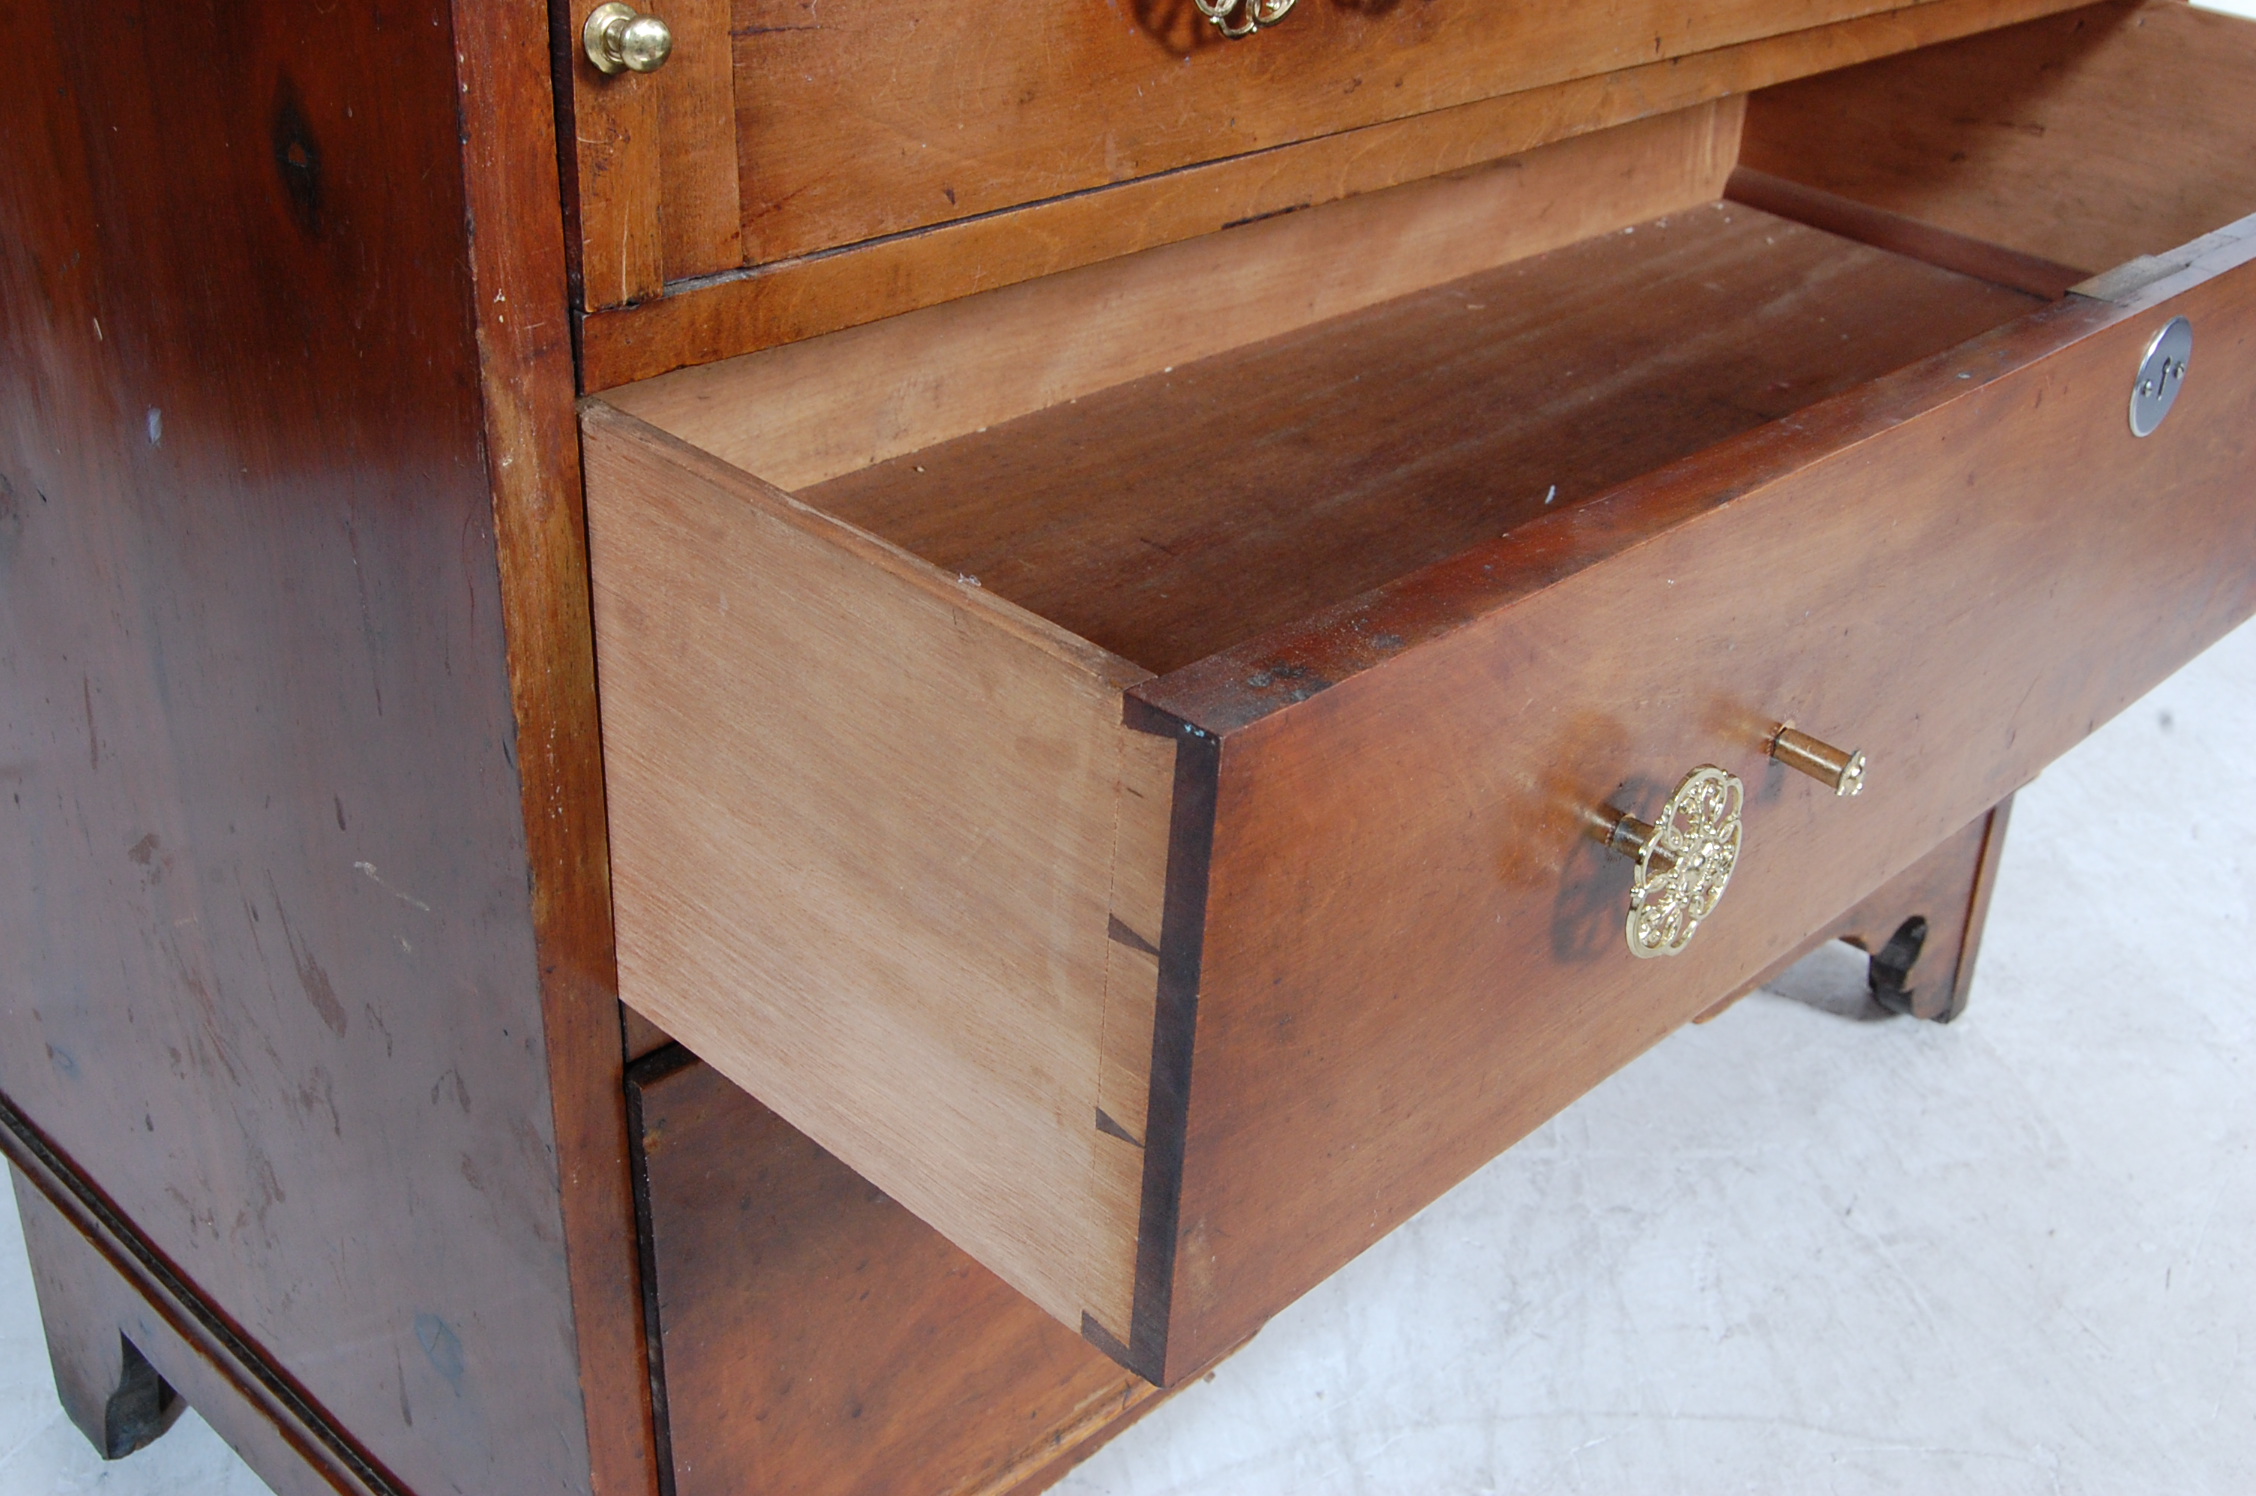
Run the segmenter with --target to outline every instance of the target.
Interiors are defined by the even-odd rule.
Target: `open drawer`
[[[609,393],[583,412],[622,997],[1036,1302],[1154,1382],[1190,1375],[1456,1181],[1912,864],[2256,607],[2256,225],[2256,27],[2174,5],[2103,6],[1555,146],[1490,168],[1365,197]],[[1674,960],[1637,960],[1628,946],[1631,867],[1591,838],[1604,806],[1648,818],[1695,765],[1742,782],[1743,852],[1725,896]],[[1869,791],[1847,800],[1767,756],[1781,722],[1870,755]],[[2130,400],[2157,334],[2183,316],[2195,347],[2167,421],[2135,437]]]

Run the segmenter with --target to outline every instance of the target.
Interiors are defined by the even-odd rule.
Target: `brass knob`
[[[1794,729],[1790,723],[1779,726],[1768,744],[1768,752],[1772,758],[1813,778],[1833,789],[1838,797],[1852,797],[1861,793],[1866,781],[1866,755],[1861,751],[1840,749]]]
[[[1743,784],[1737,777],[1715,766],[1702,766],[1685,775],[1655,822],[1649,823],[1609,805],[1591,823],[1592,834],[1610,849],[1636,860],[1625,935],[1632,954],[1643,959],[1680,954],[1719,902],[1737,865],[1742,845]]]
[[[1293,8],[1296,0],[1194,0],[1197,10],[1212,24],[1233,39],[1249,36],[1257,30],[1278,24]]]
[[[641,73],[653,72],[665,63],[673,47],[673,35],[665,22],[655,16],[639,13],[630,5],[617,0],[608,0],[591,11],[583,28],[583,44],[590,62],[607,76],[625,70]]]

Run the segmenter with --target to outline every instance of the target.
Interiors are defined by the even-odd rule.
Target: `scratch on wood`
[[[431,913],[431,906],[389,884],[373,864],[365,861],[355,861],[354,867],[394,897],[425,913]]]

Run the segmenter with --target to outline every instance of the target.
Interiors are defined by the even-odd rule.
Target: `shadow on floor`
[[[1799,1004],[1843,1019],[1859,1022],[1885,1021],[1895,1017],[1872,997],[1868,954],[1841,941],[1829,941],[1760,991],[1753,998],[1779,999]]]

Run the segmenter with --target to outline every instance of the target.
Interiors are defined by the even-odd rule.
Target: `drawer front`
[[[652,297],[664,284],[810,254],[1539,87],[1659,63],[1819,27],[1921,7],[1902,0],[1718,0],[1697,6],[1666,0],[1602,7],[1500,5],[1458,0],[1404,4],[1303,0],[1275,28],[1229,42],[1185,0],[986,7],[796,0],[660,0],[648,7],[672,24],[675,50],[660,73],[606,76],[576,59],[574,91],[590,307]],[[2001,6],[1993,23],[2018,18],[2027,6]]]
[[[1185,752],[1211,764],[1212,820],[1178,839],[1174,878],[1203,883],[1204,930],[1171,924],[1161,1074],[1187,1071],[1182,1113],[1152,1120],[1155,1143],[1180,1152],[1178,1212],[1146,1274],[1168,1297],[1138,1306],[1140,1327],[1166,1326],[1166,1375],[1191,1371],[1642,1050],[1818,933],[2256,608],[2256,267],[2256,219],[2211,242],[2207,261],[2122,306],[2076,297],[2042,315],[1693,459],[1314,621],[1138,688],[1134,694],[1197,731]],[[1650,818],[1682,773],[1706,763],[1740,775],[1746,789],[1744,854],[1723,902],[1677,959],[1636,960],[1624,939],[1630,868],[1587,838],[1581,818],[1607,802]],[[2127,401],[2148,340],[2181,313],[2196,327],[2194,368],[2173,416],[2151,439],[2131,436]],[[1765,757],[1767,735],[1785,720],[1870,755],[1870,787],[1846,800]]]
[[[1150,47],[1116,58],[1122,82],[1101,119],[1017,121],[1013,112],[1074,108],[1070,90],[962,102],[979,81],[961,77],[923,101],[930,118],[899,105],[872,152],[798,142],[798,131],[868,129],[853,110],[778,118],[740,133],[738,115],[772,94],[767,50],[738,52],[726,0],[667,0],[677,46],[661,74],[604,76],[580,62],[573,86],[584,388],[598,390],[811,337],[1285,214],[1497,161],[1541,146],[2080,7],[2080,0],[1926,0],[1894,10],[1827,4],[1781,19],[1719,13],[1647,36],[1619,12],[1575,12],[1575,23],[1598,43],[1635,31],[1627,63],[1599,55],[1586,73],[1572,48],[1484,55],[1533,27],[1564,44],[1563,11],[1524,16],[1496,8],[1335,6],[1234,49],[1218,43],[1150,75]],[[1394,114],[1409,91],[1371,87],[1372,69],[1309,91],[1312,62],[1229,81],[1289,40],[1291,27],[1399,30],[1479,27],[1485,61],[1429,96],[1464,102]],[[1149,133],[1148,108],[1168,99],[1180,139],[1148,160],[1181,162],[1163,171],[1121,156],[1114,126]],[[1281,144],[1201,158],[1221,134],[1261,120]],[[943,161],[940,185],[899,180],[904,154]],[[829,44],[822,39],[767,31],[743,40],[752,49]],[[763,183],[812,168],[805,192],[777,204]],[[1000,211],[961,213],[969,184],[985,183]],[[822,224],[764,226],[771,215],[808,213],[829,194]],[[791,233],[806,243],[837,242],[851,252],[788,254]],[[1444,73],[1423,43],[1385,64],[1419,63]],[[785,74],[784,88],[821,92],[821,73]],[[915,224],[914,231],[866,237],[887,222]],[[858,5],[846,23],[879,36]],[[1070,28],[1064,12],[1024,20]]]

